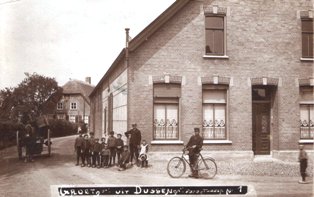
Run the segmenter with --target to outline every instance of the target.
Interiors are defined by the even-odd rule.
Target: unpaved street
[[[166,168],[167,161],[152,164],[149,168],[145,169],[134,167],[126,171],[120,172],[114,167],[108,169],[84,168],[75,166],[75,157],[73,148],[74,136],[69,137],[53,139],[52,151],[53,153],[51,157],[42,156],[35,158],[35,162],[31,163],[25,163],[17,159],[16,151],[14,147],[1,151],[0,168],[0,196],[11,197],[29,196],[36,197],[51,196],[51,191],[56,187],[53,185],[93,185],[95,184],[103,186],[113,185],[118,186],[133,186],[137,185],[158,186],[170,186],[183,185],[187,186],[196,185],[213,186],[217,185],[222,186],[226,185],[230,186],[235,185],[247,185],[249,188],[249,196],[313,196],[313,184],[305,184],[301,185],[297,183],[299,177],[242,176],[238,176],[218,175],[212,180],[194,179],[188,178],[186,173],[183,178],[177,179],[171,178],[167,175]]]

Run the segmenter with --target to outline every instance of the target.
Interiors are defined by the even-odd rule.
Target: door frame
[[[252,121],[251,119],[252,127],[252,149],[254,156],[259,155],[272,155],[273,145],[273,128],[272,124],[274,112],[273,113],[273,108],[274,98],[276,94],[276,90],[277,86],[269,85],[253,85],[251,88],[252,97],[251,101],[252,111]],[[253,138],[254,138],[254,133],[255,128],[253,128],[253,120],[255,113],[253,113],[253,105],[255,104],[269,104],[269,148],[269,154],[256,154],[255,150],[253,150],[254,144],[255,142]],[[265,89],[267,95],[265,99],[257,100],[253,98],[253,89]]]
[[[265,101],[263,102],[252,102],[252,148],[254,155],[269,155],[271,154],[272,146],[272,136],[271,119],[271,102]],[[269,135],[268,141],[269,143],[269,147],[268,149],[269,153],[264,153],[266,154],[261,153],[256,150],[256,145],[259,139],[258,138],[256,135],[261,133],[257,133],[257,130],[253,127],[255,126],[256,128],[257,121],[256,119],[257,113],[254,112],[254,105],[257,105],[255,106],[260,107],[260,105],[265,105],[265,104],[267,105],[267,109],[264,109],[267,111],[268,115],[268,130],[267,134]],[[254,122],[255,120],[255,125],[253,124]],[[260,119],[259,121],[261,121]]]

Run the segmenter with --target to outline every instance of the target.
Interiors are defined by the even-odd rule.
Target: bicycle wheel
[[[213,179],[217,172],[217,166],[214,160],[214,159],[209,158],[205,158],[204,161],[200,158],[198,162],[198,167],[199,176],[206,179]]]
[[[175,157],[173,158],[168,162],[167,169],[168,174],[173,178],[177,178],[181,177],[184,173],[186,169],[186,165],[185,162],[182,158],[178,157]]]

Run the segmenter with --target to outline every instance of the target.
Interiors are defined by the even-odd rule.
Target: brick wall
[[[152,141],[153,119],[153,86],[150,82],[150,76],[169,74],[183,76],[180,115],[180,126],[181,138],[185,143],[193,133],[193,127],[201,127],[202,119],[202,87],[198,82],[199,77],[216,75],[231,77],[233,81],[229,88],[229,128],[228,135],[233,144],[227,145],[209,145],[205,148],[212,150],[252,150],[252,110],[251,87],[248,79],[256,77],[271,77],[280,79],[273,102],[272,115],[272,150],[282,150],[297,149],[299,137],[299,109],[298,100],[299,88],[294,79],[311,77],[313,72],[313,66],[311,62],[301,62],[301,31],[300,20],[297,16],[298,11],[310,9],[311,1],[306,0],[294,1],[264,1],[260,0],[208,1],[195,0],[191,2],[154,34],[135,51],[130,54],[129,91],[129,124],[136,122],[145,139]],[[204,16],[203,7],[212,4],[227,8],[227,54],[230,59],[207,59],[203,58],[205,46]],[[154,145],[152,150],[177,150],[179,146],[172,145],[160,146]]]

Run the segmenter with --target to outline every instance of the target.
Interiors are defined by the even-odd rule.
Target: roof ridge
[[[63,85],[62,87],[69,83],[70,82],[76,82],[81,83],[81,84],[90,86],[94,88],[96,86],[91,84],[90,84],[82,80],[76,79],[72,79],[70,80]]]

